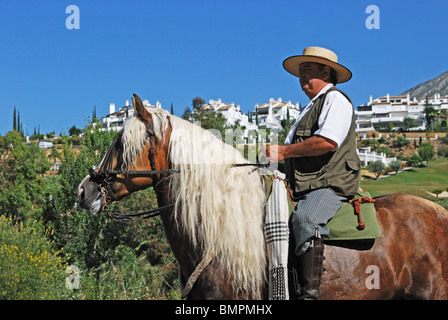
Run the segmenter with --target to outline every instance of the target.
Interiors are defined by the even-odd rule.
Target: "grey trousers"
[[[311,240],[318,232],[322,236],[328,236],[329,232],[327,225],[328,221],[334,216],[337,211],[347,199],[336,194],[330,189],[317,189],[303,196],[303,198],[299,200],[292,214],[291,220],[295,241],[295,254],[298,256],[306,252],[311,245]]]

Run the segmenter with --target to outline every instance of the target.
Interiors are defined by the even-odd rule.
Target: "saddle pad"
[[[329,230],[329,236],[328,240],[350,240],[373,239],[381,236],[382,232],[377,220],[375,207],[373,203],[366,203],[360,204],[362,221],[365,223],[365,229],[361,230],[357,229],[358,223],[358,217],[352,204],[347,202],[338,210],[332,219],[328,222],[327,226]],[[358,191],[355,198],[371,197],[370,193],[366,191]]]

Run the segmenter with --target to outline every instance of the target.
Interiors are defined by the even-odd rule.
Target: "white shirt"
[[[327,94],[318,122],[319,128],[312,135],[318,135],[333,140],[339,146],[343,143],[349,131],[351,124],[353,113],[353,107],[352,105],[343,94],[338,91],[333,91]],[[328,84],[314,97],[302,111],[292,127],[285,140],[284,144],[287,145],[291,144],[298,125],[303,116],[312,108],[316,99],[321,95],[326,93],[334,84]]]

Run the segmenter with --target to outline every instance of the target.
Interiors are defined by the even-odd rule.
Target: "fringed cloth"
[[[274,300],[289,300],[288,283],[288,273],[287,269],[288,259],[289,233],[288,222],[289,214],[287,188],[284,181],[285,175],[277,170],[275,170],[273,176],[270,176],[273,180],[270,194],[266,204],[266,216],[264,230],[266,244],[269,263],[269,299]]]

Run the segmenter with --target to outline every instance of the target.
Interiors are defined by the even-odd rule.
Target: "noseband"
[[[146,133],[149,140],[150,146],[148,153],[148,157],[150,164],[151,171],[130,171],[111,169],[107,169],[100,167],[94,167],[89,169],[90,178],[98,184],[103,197],[102,210],[106,215],[109,218],[115,221],[143,220],[160,214],[160,212],[165,210],[174,206],[174,204],[172,204],[144,212],[132,214],[111,213],[109,210],[109,204],[116,200],[111,186],[113,181],[118,174],[140,176],[154,176],[153,181],[155,182],[160,179],[160,175],[178,173],[180,170],[167,169],[169,170],[156,170],[154,141],[155,137],[153,126],[149,126],[145,124],[146,128]],[[109,149],[105,157],[110,158],[113,152]]]

